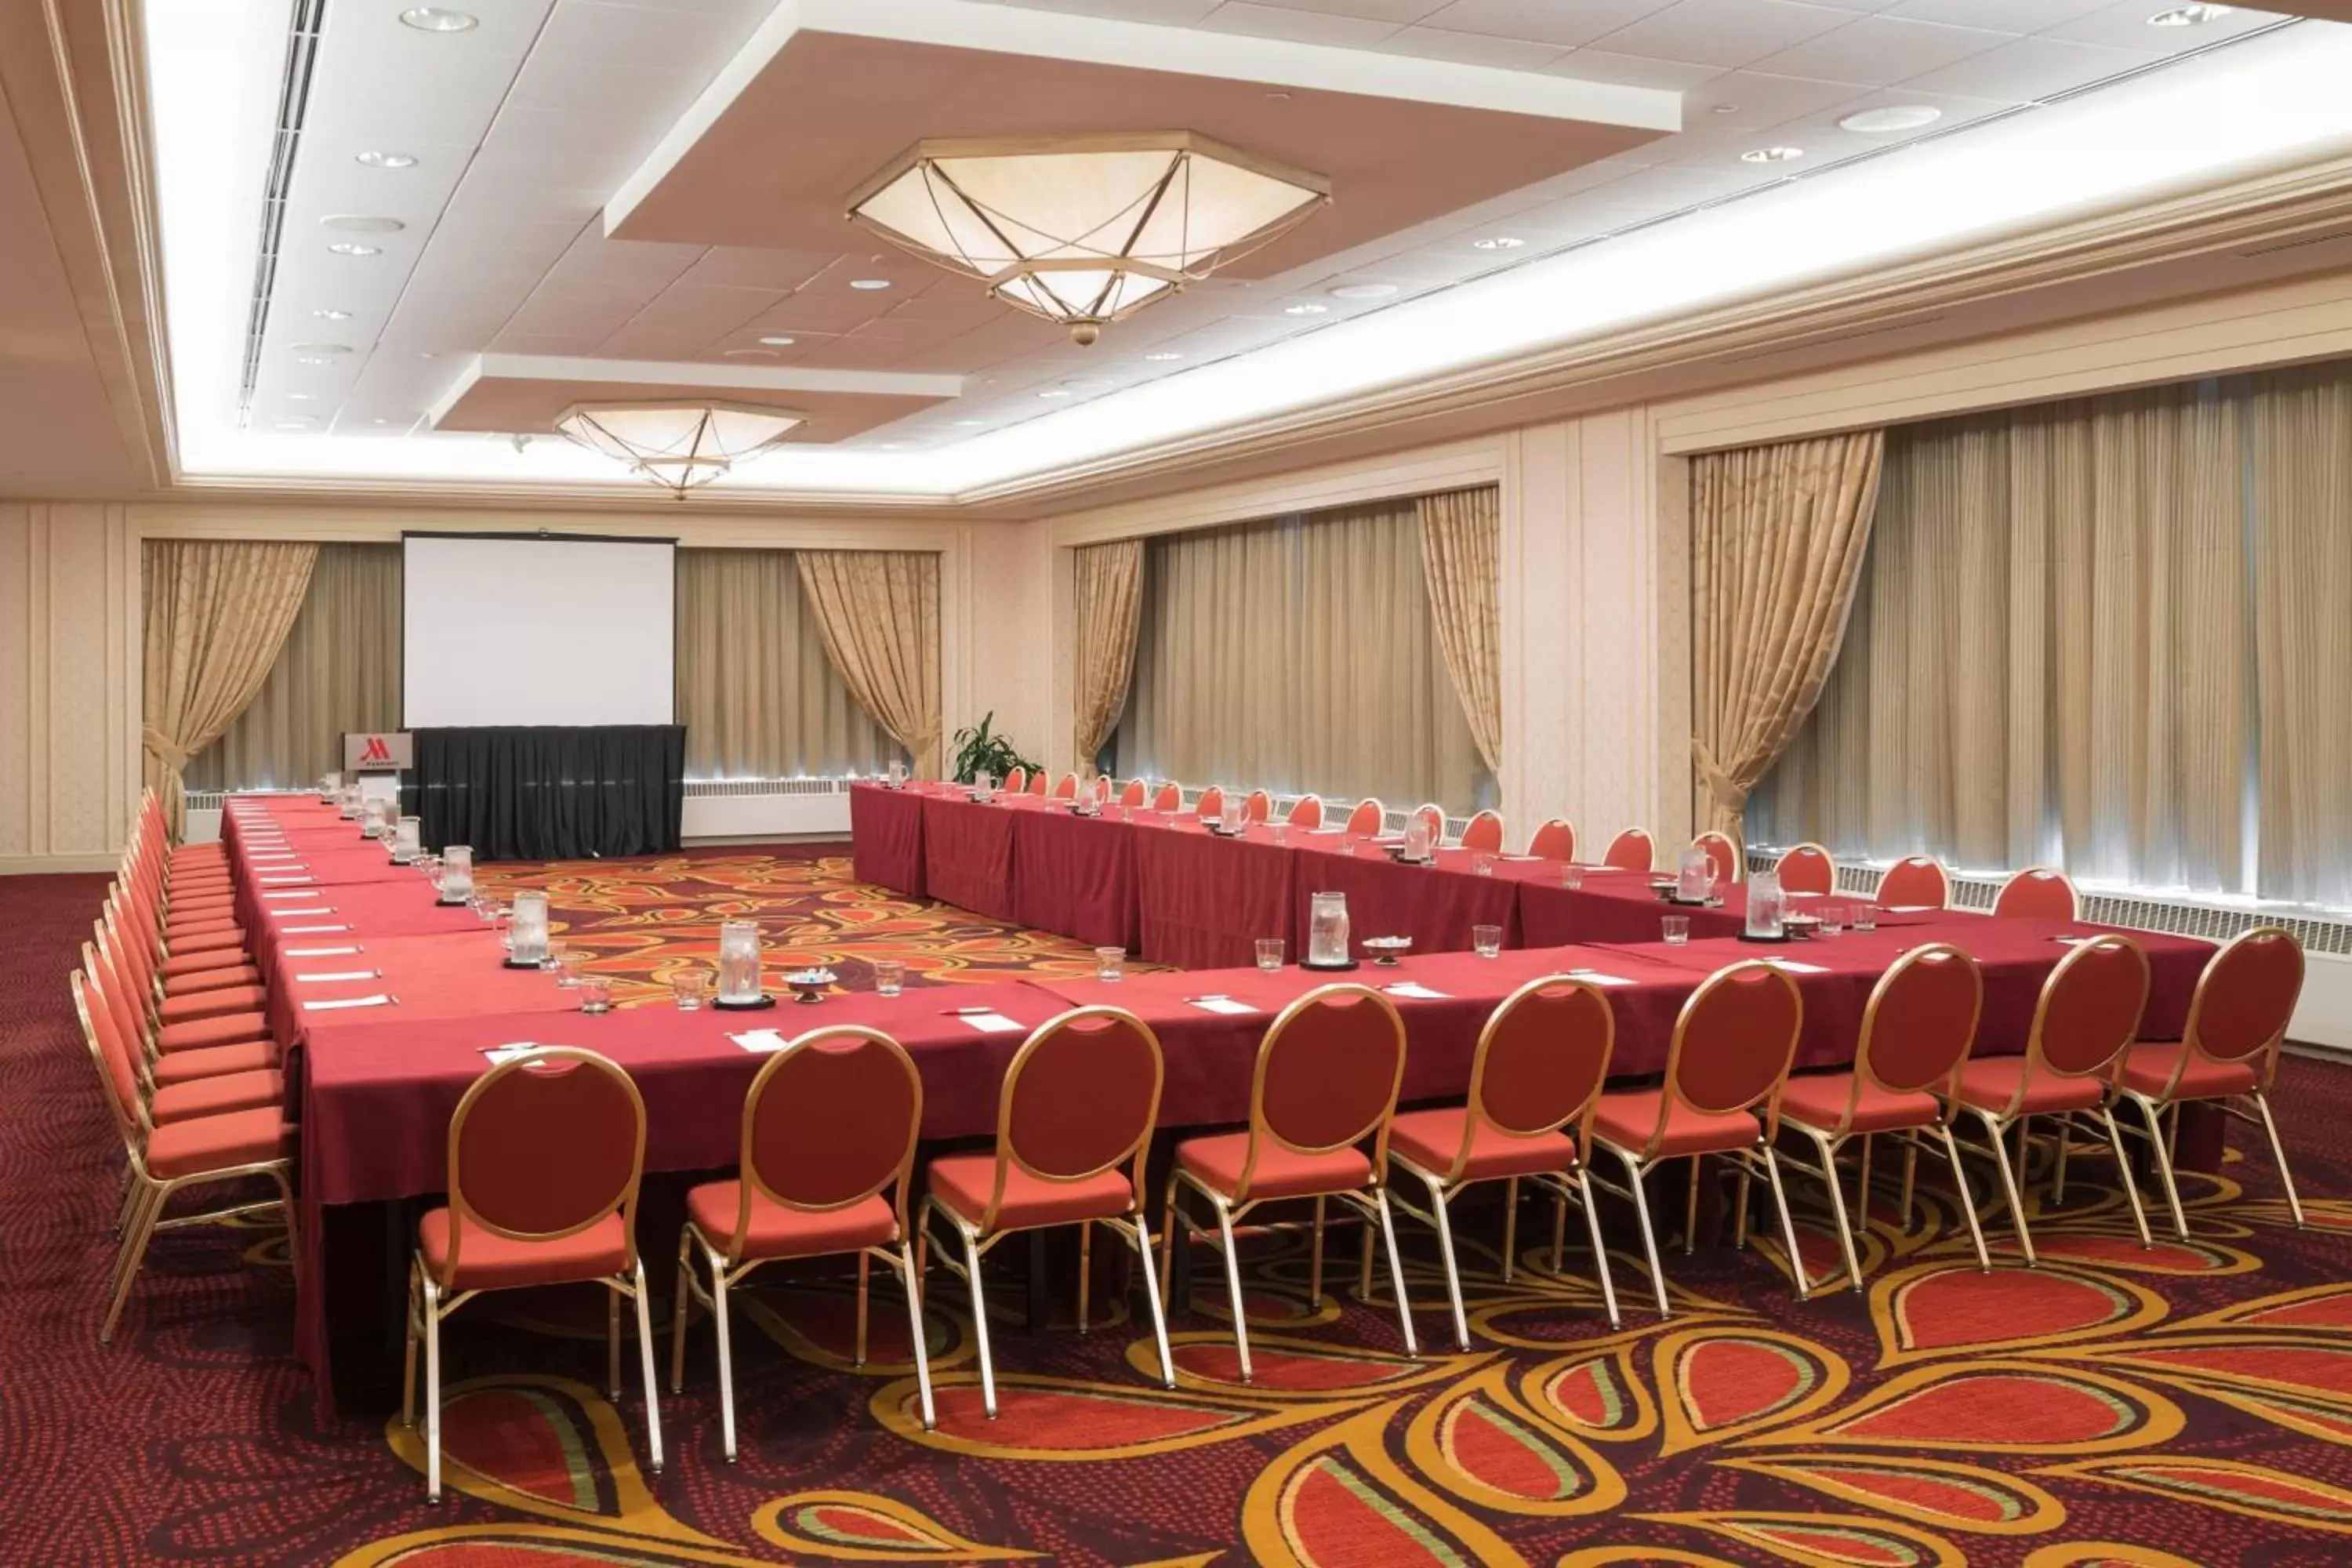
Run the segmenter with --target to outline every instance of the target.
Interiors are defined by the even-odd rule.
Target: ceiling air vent
[[[249,305],[239,391],[239,420],[248,416],[258,376],[286,214],[327,0],[298,0],[292,9],[270,158],[265,186],[254,282]]]

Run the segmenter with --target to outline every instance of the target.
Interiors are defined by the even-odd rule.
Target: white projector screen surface
[[[553,538],[410,535],[404,540],[404,727],[664,725],[675,721],[675,546],[669,542]]]

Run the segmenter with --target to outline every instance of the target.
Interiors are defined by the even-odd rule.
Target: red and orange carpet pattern
[[[279,1232],[177,1232],[159,1243],[114,1348],[94,1343],[117,1190],[110,1134],[61,983],[103,887],[97,878],[0,881],[0,1216],[7,1331],[0,1336],[0,1563],[343,1563],[455,1568],[837,1563],[1713,1564],[2329,1564],[2352,1556],[2352,1070],[2291,1061],[2280,1102],[2313,1225],[2292,1229],[2265,1159],[2252,1153],[2189,1185],[2196,1240],[2142,1252],[2095,1163],[2079,1161],[2067,1204],[2039,1215],[2044,1266],[1977,1273],[1942,1193],[1907,1232],[1883,1187],[1867,1234],[1868,1289],[1796,1303],[1769,1252],[1670,1254],[1678,1315],[1662,1325],[1645,1310],[1636,1249],[1614,1251],[1627,1328],[1609,1332],[1578,1254],[1549,1274],[1548,1213],[1529,1211],[1517,1283],[1499,1283],[1497,1211],[1464,1213],[1475,1349],[1454,1352],[1433,1252],[1413,1237],[1409,1273],[1428,1353],[1407,1361],[1386,1309],[1307,1296],[1303,1250],[1270,1242],[1250,1268],[1258,1382],[1238,1384],[1211,1268],[1174,1320],[1181,1387],[1157,1387],[1143,1327],[1097,1298],[1095,1331],[1021,1332],[1019,1279],[996,1289],[1001,1419],[981,1418],[966,1296],[935,1272],[926,1327],[940,1389],[940,1429],[920,1432],[900,1319],[877,1289],[872,1360],[849,1363],[853,1299],[844,1283],[811,1279],[756,1289],[735,1320],[742,1461],[721,1462],[709,1330],[695,1330],[684,1394],[663,1400],[669,1468],[646,1474],[635,1378],[617,1407],[602,1394],[602,1304],[588,1296],[479,1302],[449,1330],[448,1501],[423,1504],[418,1442],[381,1409],[322,1432],[289,1346],[290,1306]],[[779,947],[849,965],[883,946],[934,980],[1021,973],[1081,963],[1070,945],[869,893],[827,855],[738,853],[534,871],[575,936],[650,994],[668,965],[707,953],[717,918],[756,914]],[[1819,1207],[1801,1179],[1817,1268],[1829,1262]],[[673,1247],[645,1239],[665,1300]],[[1330,1283],[1352,1274],[1353,1237],[1341,1237]]]

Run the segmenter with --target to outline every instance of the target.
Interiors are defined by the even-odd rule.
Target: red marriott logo
[[[361,752],[360,762],[362,766],[372,763],[389,763],[392,760],[392,752],[385,737],[380,734],[368,736]]]

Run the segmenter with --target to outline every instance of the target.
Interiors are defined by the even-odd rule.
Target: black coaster
[[[710,1005],[718,1010],[733,1011],[753,1011],[772,1008],[777,1005],[777,999],[772,994],[763,994],[757,999],[751,1001],[734,1001],[713,999]]]
[[[539,970],[542,967],[539,961],[520,961],[510,957],[503,961],[502,967],[511,970]]]
[[[1764,944],[1785,944],[1793,940],[1790,935],[1785,932],[1779,936],[1770,936],[1757,934],[1750,934],[1744,931],[1738,935],[1738,940],[1748,942]]]
[[[1351,972],[1360,968],[1360,962],[1352,957],[1334,962],[1318,962],[1303,959],[1299,961],[1299,967],[1306,970],[1320,972]]]
[[[468,906],[469,900],[465,899],[458,899],[440,898],[436,900],[436,907],[456,908],[464,908]]]

